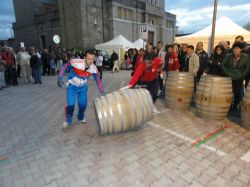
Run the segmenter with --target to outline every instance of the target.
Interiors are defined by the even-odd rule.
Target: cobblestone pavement
[[[244,186],[250,186],[250,163],[241,158],[250,150],[250,133],[232,122],[225,120],[221,122],[204,120],[197,117],[191,111],[181,112],[165,108],[161,101],[157,100],[157,107],[160,112],[154,116],[153,120],[144,125],[142,129],[112,136],[97,136],[96,131],[96,124],[92,104],[93,98],[98,96],[94,82],[92,81],[89,88],[89,105],[86,113],[88,124],[83,126],[78,126],[75,120],[73,127],[63,132],[61,128],[64,116],[65,92],[56,86],[56,77],[43,77],[43,85],[23,84],[17,87],[12,87],[0,92],[0,186],[6,187],[19,186],[35,187],[46,186],[54,187],[59,186],[71,187],[86,186],[114,186],[118,187],[127,186],[157,186],[161,187],[172,186],[180,187],[185,186],[201,187],[206,186],[216,187],[227,186],[237,187]],[[104,84],[109,92],[126,85],[130,72],[123,71],[114,74],[104,71]],[[200,147],[191,146],[192,142],[221,126],[223,123],[228,125],[224,132]]]

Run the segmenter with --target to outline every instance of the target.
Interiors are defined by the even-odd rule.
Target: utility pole
[[[214,8],[213,17],[212,30],[211,39],[210,48],[210,53],[209,51],[210,55],[213,51],[214,45],[215,32],[216,26],[216,22],[217,10],[218,0],[214,0]]]

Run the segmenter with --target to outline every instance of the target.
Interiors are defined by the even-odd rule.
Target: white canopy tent
[[[117,52],[119,56],[119,58],[120,66],[123,67],[124,65],[124,57],[125,51],[126,51],[131,48],[136,48],[136,45],[135,45],[124,37],[125,36],[120,35],[105,43],[101,44],[94,45],[97,50],[106,50],[110,55],[113,51],[113,50]]]
[[[250,32],[243,28],[239,25],[227,17],[223,16],[216,21],[215,40],[215,45],[217,45],[219,41],[229,41],[233,43],[236,36],[241,35],[245,38],[245,41],[249,42],[250,40]],[[212,24],[207,27],[193,34],[185,36],[180,37],[176,37],[175,40],[178,43],[186,43],[191,44],[195,46],[200,41],[204,43],[204,47],[205,49],[209,47],[209,43],[211,36],[212,28]]]
[[[136,47],[138,49],[145,48],[146,44],[146,42],[142,39],[139,38],[139,39],[133,42],[133,43]]]
[[[105,43],[101,44],[94,45],[96,46],[94,47],[98,50],[112,50],[123,49],[136,48],[136,46],[131,42],[124,37],[125,36],[120,35],[111,40]]]

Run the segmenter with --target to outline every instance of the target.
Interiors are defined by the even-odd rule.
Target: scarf
[[[234,55],[234,67],[237,67],[238,66],[239,58],[240,60],[240,55]]]

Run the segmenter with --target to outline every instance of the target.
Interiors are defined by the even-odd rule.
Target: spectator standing
[[[181,50],[180,51],[178,55],[179,62],[180,66],[180,71],[187,71],[188,69],[188,58],[187,49],[188,45],[186,44],[182,44]]]
[[[113,63],[114,64],[113,67],[112,71],[113,73],[117,70],[118,73],[119,71],[119,63],[118,58],[119,58],[117,53],[114,51],[116,50],[114,50],[111,56],[111,60]]]
[[[203,49],[203,44],[202,42],[198,42],[196,47],[196,51],[195,51],[196,53],[199,57],[199,69],[197,73],[197,82],[199,82],[202,75],[203,75],[204,71],[206,68],[206,66],[208,62],[208,56],[207,52]]]
[[[208,74],[215,75],[220,75],[224,74],[222,72],[221,65],[224,58],[224,56],[225,52],[224,54],[225,49],[224,49],[223,45],[217,45],[215,48],[214,52],[212,55],[211,54],[210,61],[207,66],[208,66]]]
[[[232,109],[236,111],[239,104],[239,103],[242,99],[243,95],[243,81],[245,78],[250,69],[250,65],[249,60],[250,60],[249,56],[245,54],[242,52],[245,46],[242,42],[237,42],[233,44],[233,53],[229,54],[227,54],[222,63],[222,69],[226,76],[227,76],[231,77],[232,81],[232,85],[234,94],[234,100],[233,98]]]
[[[43,69],[43,74],[44,76],[47,72],[48,75],[50,75],[50,71],[49,58],[49,54],[47,49],[44,49],[41,54],[41,57]]]
[[[41,65],[41,61],[40,61],[36,51],[34,48],[31,51],[32,54],[30,55],[32,55],[30,61],[30,66],[32,70],[32,74],[35,81],[34,84],[38,84],[36,83],[42,84],[41,77],[40,69]]]
[[[57,66],[57,64],[56,56],[53,50],[52,53],[51,53],[49,58],[50,60],[49,61],[50,71],[50,75],[55,75]]]
[[[25,83],[33,81],[32,80],[30,64],[30,58],[31,58],[27,51],[26,52],[24,47],[21,47],[20,50],[17,55],[16,59],[18,63],[19,63],[21,68],[21,72],[22,78],[23,78]]]
[[[189,45],[187,48],[187,53],[189,57],[188,65],[188,69],[187,71],[193,74],[194,78],[194,91],[196,91],[197,79],[197,75],[199,68],[199,56],[195,53],[194,48],[194,46],[193,45]]]
[[[95,59],[96,63],[96,67],[97,67],[100,78],[100,80],[102,80],[103,70],[102,71],[103,61],[103,57],[100,52],[100,51],[97,52],[96,61]]]
[[[56,58],[57,70],[59,73],[63,65],[63,55],[60,47],[59,46],[56,52]]]
[[[165,66],[167,66],[166,62],[165,64],[165,59],[166,53],[163,47],[163,43],[162,41],[158,41],[157,44],[158,53],[158,57],[161,59],[162,65],[161,71],[160,71],[158,76],[159,82],[159,87],[161,92],[163,89],[163,84],[164,72],[163,70]]]
[[[167,74],[170,71],[179,71],[180,66],[177,53],[174,50],[173,45],[167,45],[166,48],[166,56],[165,60],[166,64],[164,69]]]
[[[137,67],[142,63],[143,63],[143,61],[145,53],[143,49],[140,49],[139,51],[139,55],[137,55],[137,58],[135,64],[135,69],[134,67],[135,71]]]
[[[5,78],[5,67],[6,63],[4,59],[3,61],[2,55],[0,53],[0,90],[4,90],[2,89],[6,87]]]
[[[14,73],[15,63],[15,57],[14,57],[12,48],[4,47],[4,49],[2,55],[3,61],[4,59],[6,63],[5,70],[5,79],[6,85],[7,87],[12,85],[15,86],[17,85],[16,74],[16,70]]]

